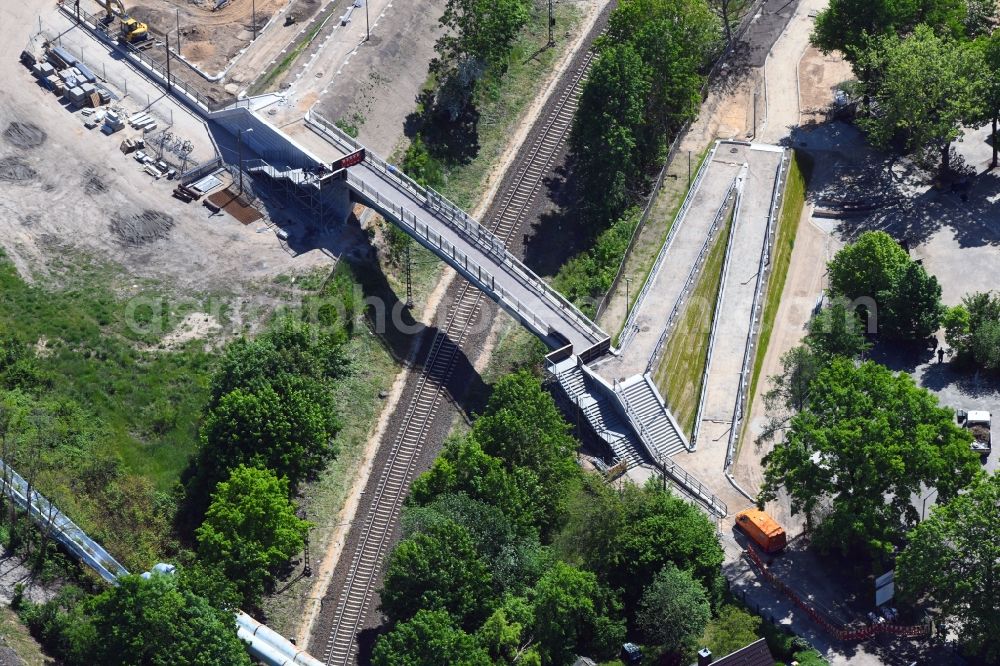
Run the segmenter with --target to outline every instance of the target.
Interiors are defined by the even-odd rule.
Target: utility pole
[[[548,0],[548,41],[547,46],[552,48],[555,44],[553,31],[555,22],[553,6],[554,0]]]
[[[366,21],[366,42],[370,40],[370,32],[369,13],[368,0],[363,0],[365,5]]]
[[[630,311],[631,306],[630,295],[630,287],[631,277],[625,276],[624,278],[626,285],[626,318],[628,318]]]
[[[166,68],[167,90],[169,92],[172,86],[171,82],[170,63],[170,52],[169,37],[168,33],[165,37]]]
[[[177,8],[176,13],[176,21],[177,43],[177,49],[178,55],[181,55],[181,36],[179,22],[179,8]]]
[[[252,22],[253,36],[253,40],[255,40],[257,35],[256,17],[255,4],[255,0],[252,0]]]
[[[406,264],[405,268],[406,286],[406,303],[407,307],[413,307],[412,287],[411,264],[411,243],[407,241],[405,255]]]

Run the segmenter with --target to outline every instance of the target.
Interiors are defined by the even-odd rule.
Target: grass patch
[[[53,662],[45,656],[39,643],[35,640],[14,611],[4,605],[0,610],[0,643],[13,649],[21,659],[26,666],[44,666]]]
[[[204,350],[204,341],[193,341],[174,351],[149,348],[187,313],[207,308],[209,299],[188,296],[182,306],[141,280],[128,280],[140,288],[127,299],[115,292],[117,268],[85,260],[73,266],[64,263],[66,282],[58,287],[26,284],[9,260],[0,253],[0,329],[29,344],[39,342],[38,365],[53,379],[53,394],[74,399],[101,421],[110,437],[103,445],[120,457],[130,471],[150,479],[159,490],[170,490],[195,447],[201,408],[206,398],[212,354]]]
[[[268,91],[273,83],[289,69],[302,52],[310,46],[326,21],[318,21],[311,30],[304,35],[286,55],[282,60],[277,63],[260,78],[255,81],[248,89],[248,95],[252,96],[263,93]]]
[[[669,165],[667,175],[641,234],[655,236],[655,242],[646,242],[645,238],[640,238],[627,258],[623,270],[625,274],[642,275],[642,280],[632,282],[627,309],[622,312],[621,320],[617,325],[617,331],[612,340],[612,345],[617,347],[629,312],[634,305],[644,285],[648,281],[656,259],[676,221],[681,207],[690,190],[690,186],[687,181],[687,161],[675,158],[674,162]],[[692,180],[700,169],[714,143],[709,143],[692,162],[691,171]]]
[[[439,188],[442,194],[464,210],[471,210],[481,199],[487,175],[499,161],[529,104],[536,99],[558,60],[570,45],[573,39],[560,39],[555,48],[543,48],[548,38],[547,11],[535,7],[528,23],[514,44],[508,60],[507,70],[500,77],[488,77],[480,82],[476,95],[476,105],[479,115],[477,134],[479,149],[474,158],[465,163],[453,164],[445,162],[441,164],[443,182]],[[555,18],[560,30],[574,35],[580,26],[582,15],[577,9],[569,5],[555,5]],[[429,78],[425,89],[433,87],[435,82]]]
[[[764,358],[766,354],[787,276],[800,218],[805,204],[805,195],[813,164],[812,158],[805,154],[793,150],[793,157],[790,163],[779,217],[775,243],[772,253],[772,273],[767,283],[760,333],[756,349],[748,399],[753,401]],[[750,420],[745,418],[744,427]]]
[[[686,434],[690,437],[694,427],[709,349],[709,342],[716,304],[722,281],[722,272],[730,229],[733,223],[733,211],[729,210],[726,223],[713,242],[703,268],[680,319],[665,344],[666,351],[654,373],[654,379],[669,408]]]

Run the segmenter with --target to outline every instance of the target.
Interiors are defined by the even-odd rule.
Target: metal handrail
[[[648,360],[645,372],[652,372],[655,367],[669,334],[677,320],[686,297],[693,288],[697,277],[708,253],[715,235],[719,228],[730,203],[730,199],[736,191],[739,180],[739,174],[733,180],[725,195],[723,202],[718,210],[704,242],[680,292],[668,316],[655,346]]]
[[[775,182],[773,188],[768,222],[759,263],[749,330],[747,336],[731,427],[727,444],[727,452],[724,470],[727,474],[733,462],[738,429],[743,417],[747,385],[747,376],[750,370],[750,361],[755,345],[755,330],[761,307],[765,278],[769,274],[770,254],[774,238],[774,228],[783,191],[782,187],[787,155],[787,150],[783,154],[776,171]],[[741,493],[747,493],[737,486]]]
[[[623,351],[639,328],[635,323],[642,304],[652,286],[661,268],[667,254],[684,221],[708,169],[722,141],[717,140],[706,158],[702,163],[675,217],[669,233],[658,253],[655,261],[622,329],[622,333],[619,337],[619,352]]]

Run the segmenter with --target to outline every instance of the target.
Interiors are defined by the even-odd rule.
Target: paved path
[[[601,361],[595,368],[607,381],[620,380],[643,373],[671,313],[703,248],[706,237],[736,178],[744,159],[745,147],[721,142],[713,157],[707,164],[703,177],[695,190],[690,195],[691,203],[683,217],[675,222],[677,226],[669,243],[661,251],[663,255],[658,267],[650,277],[650,287],[643,297],[634,304],[632,317],[626,329],[629,333],[621,355]],[[643,285],[639,284],[634,287],[640,290]]]

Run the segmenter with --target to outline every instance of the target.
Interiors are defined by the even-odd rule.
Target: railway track
[[[352,557],[345,583],[333,600],[336,608],[334,622],[324,649],[324,663],[333,666],[350,666],[357,654],[357,635],[369,613],[383,559],[387,554],[397,520],[418,460],[452,374],[459,349],[466,339],[471,326],[481,315],[484,295],[463,280],[457,296],[447,315],[445,325],[438,330],[427,354],[413,396],[408,405],[364,519],[361,536]],[[550,172],[568,136],[577,106],[579,93],[593,58],[590,49],[566,76],[566,82],[556,95],[552,109],[544,116],[543,129],[517,164],[515,172],[485,223],[498,238],[507,244],[530,210],[544,177]]]

